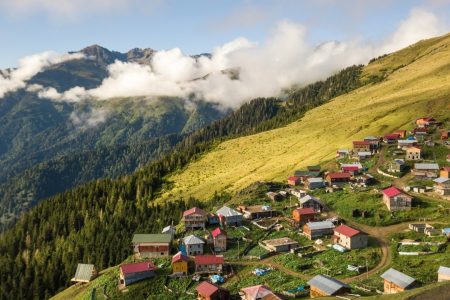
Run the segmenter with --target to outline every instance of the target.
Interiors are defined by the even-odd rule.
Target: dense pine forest
[[[0,238],[0,261],[1,299],[46,299],[68,285],[78,262],[94,263],[100,270],[119,263],[131,253],[130,240],[134,232],[158,232],[166,225],[172,222],[177,223],[183,210],[194,205],[201,205],[194,199],[173,199],[169,202],[157,205],[152,201],[164,185],[164,176],[182,167],[205,152],[214,147],[215,141],[254,133],[285,125],[299,118],[308,110],[324,103],[334,97],[348,92],[361,86],[360,77],[362,66],[355,66],[346,69],[324,81],[291,91],[285,101],[272,98],[266,99],[256,99],[243,106],[225,118],[214,123],[189,135],[178,144],[171,153],[145,166],[135,173],[115,180],[107,179],[93,181],[45,200],[29,211],[23,214],[14,227],[2,234]]]

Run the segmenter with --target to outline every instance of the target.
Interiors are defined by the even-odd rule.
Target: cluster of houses
[[[183,212],[181,220],[185,230],[189,234],[175,241],[176,228],[172,226],[165,227],[160,234],[135,234],[132,240],[133,254],[141,261],[119,265],[119,289],[139,281],[156,276],[157,267],[150,258],[169,257],[175,244],[179,251],[172,256],[171,263],[173,276],[182,276],[190,273],[201,274],[220,274],[224,272],[225,258],[220,253],[227,251],[228,238],[226,228],[232,226],[241,226],[244,220],[257,220],[277,217],[282,214],[268,205],[240,205],[234,209],[225,205],[213,213],[207,212],[197,206]],[[327,237],[331,238],[333,243],[347,250],[364,248],[368,246],[368,235],[358,229],[342,224],[337,224],[331,220],[321,220],[318,216],[328,208],[321,200],[296,187],[302,185],[309,190],[324,188],[331,192],[349,183],[364,187],[370,184],[373,179],[366,171],[361,162],[371,157],[380,150],[381,143],[392,144],[397,143],[398,148],[406,151],[405,160],[417,161],[422,160],[422,151],[417,141],[424,141],[430,129],[438,123],[435,119],[427,117],[415,120],[417,126],[412,132],[414,136],[408,137],[406,130],[399,130],[381,137],[370,136],[358,141],[353,141],[353,149],[339,149],[336,155],[338,159],[351,158],[359,162],[341,163],[339,172],[323,172],[320,166],[309,166],[304,170],[297,170],[286,182],[292,187],[280,192],[270,192],[266,194],[272,201],[278,201],[288,196],[295,196],[298,200],[296,207],[292,210],[291,221],[299,228],[302,234],[311,240]],[[434,163],[416,163],[412,172],[416,177],[435,178],[435,191],[442,195],[450,195],[450,167],[440,167]],[[311,297],[334,296],[350,293],[350,286],[326,275],[318,275],[308,281]],[[415,279],[392,268],[381,275],[384,280],[384,293],[395,293],[415,287],[417,283]],[[390,211],[409,210],[412,205],[412,197],[394,186],[382,190],[383,202]],[[198,299],[230,299],[229,291],[211,282],[203,281],[196,288]],[[287,237],[259,241],[260,246],[271,252],[287,252],[300,248],[299,242]],[[240,289],[241,299],[282,299],[265,285],[257,285]],[[88,282],[97,276],[94,265],[79,264],[72,282]],[[439,270],[439,280],[450,280],[450,269],[442,266]],[[391,164],[391,170],[401,172],[405,161],[400,159]],[[448,130],[440,135],[443,140],[448,140]],[[198,235],[192,232],[199,229],[207,234]],[[205,228],[215,228],[210,231]]]

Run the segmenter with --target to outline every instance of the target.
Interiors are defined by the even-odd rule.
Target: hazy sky
[[[410,13],[412,9],[425,9],[447,22],[450,10],[450,1],[388,0],[366,1],[357,0],[273,1],[264,0],[254,1],[244,1],[192,0],[188,1],[134,0],[0,0],[0,36],[2,43],[0,61],[0,68],[16,66],[19,58],[32,54],[48,50],[63,52],[80,49],[90,44],[99,44],[113,50],[124,51],[136,47],[148,47],[156,49],[170,49],[178,46],[186,54],[209,52],[215,47],[239,37],[244,37],[253,42],[263,42],[266,36],[270,34],[277,22],[288,21],[305,26],[310,44],[317,44],[332,40],[345,40],[357,38],[372,42],[376,42],[391,34]]]

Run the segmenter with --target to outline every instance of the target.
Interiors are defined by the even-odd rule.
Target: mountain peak
[[[86,47],[79,51],[80,52],[84,54],[91,59],[95,60],[99,63],[105,65],[113,63],[115,60],[126,61],[127,59],[126,55],[122,53],[116,51],[112,51],[97,44],[96,44]]]

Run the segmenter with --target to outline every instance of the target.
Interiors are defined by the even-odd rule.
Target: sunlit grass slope
[[[241,189],[256,181],[267,180],[283,180],[296,169],[328,160],[334,157],[336,149],[344,147],[351,147],[351,141],[369,135],[381,135],[398,128],[411,128],[413,119],[425,115],[432,115],[440,119],[450,117],[450,35],[424,41],[378,60],[368,65],[363,72],[363,78],[384,76],[384,80],[376,84],[371,84],[339,97],[324,105],[310,111],[301,119],[285,127],[220,143],[215,149],[190,164],[183,170],[166,178],[172,183],[167,190],[162,191],[160,199],[169,199],[175,196],[187,197],[192,196],[202,199],[207,199],[216,191],[224,191],[233,192]]]

